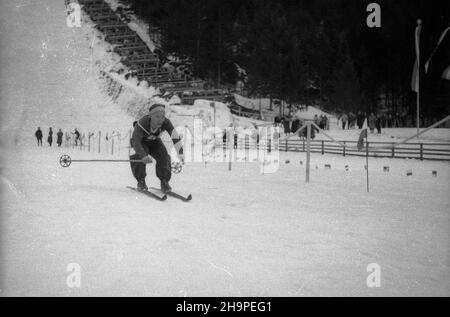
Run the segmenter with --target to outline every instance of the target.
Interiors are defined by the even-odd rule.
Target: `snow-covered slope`
[[[93,58],[93,51],[88,40],[85,26],[81,28],[69,28],[66,24],[65,6],[63,1],[44,0],[28,2],[16,1],[1,1],[0,29],[1,29],[1,71],[0,75],[1,97],[1,135],[2,140],[14,138],[17,143],[34,141],[33,132],[39,125],[46,132],[48,127],[59,128],[66,130],[77,128],[81,131],[90,130],[128,129],[132,118],[101,91],[98,69]]]

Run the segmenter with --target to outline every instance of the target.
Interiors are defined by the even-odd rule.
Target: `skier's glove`
[[[153,162],[151,157],[152,156],[149,155],[145,156],[143,159],[142,157],[142,162],[146,164],[149,164]]]

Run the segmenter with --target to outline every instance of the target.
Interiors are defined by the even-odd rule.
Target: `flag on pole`
[[[442,78],[448,80],[450,80],[450,64],[444,71],[442,75]]]
[[[444,39],[449,31],[450,31],[450,27],[447,27],[441,34],[441,35],[436,46],[431,54],[429,58],[425,64],[425,73],[428,73],[429,68],[432,61],[432,59],[437,50]],[[443,78],[445,79],[449,79],[447,78],[445,78],[443,74]],[[445,69],[448,70],[448,69],[449,68]],[[445,74],[445,71],[444,72]]]
[[[419,18],[418,23],[418,24],[415,31],[415,41],[416,59],[413,70],[411,85],[412,90],[417,93],[419,92],[419,75],[420,47],[420,35],[422,26],[421,21]]]
[[[362,129],[368,129],[368,120],[366,117],[363,123]]]
[[[368,132],[367,128],[365,129],[363,129],[359,137],[357,145],[358,151],[361,151],[363,149],[364,145],[364,139],[367,138],[367,132]]]

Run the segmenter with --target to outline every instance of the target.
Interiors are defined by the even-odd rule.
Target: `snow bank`
[[[255,110],[259,111],[260,108],[263,113],[270,114],[273,116],[279,116],[279,106],[274,104],[272,99],[272,110],[270,110],[270,98],[259,98],[253,99],[244,97],[238,94],[234,94],[234,96],[236,103],[243,107],[251,110]],[[313,106],[303,106],[303,110],[299,110],[295,112],[294,116],[301,120],[313,120],[315,115],[319,116],[322,115],[326,115],[329,119],[331,123],[337,123],[337,118],[331,114],[323,111]]]

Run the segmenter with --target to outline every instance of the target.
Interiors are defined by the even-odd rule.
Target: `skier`
[[[74,131],[74,133],[71,133],[75,135],[75,144],[77,147],[78,143],[79,139],[81,144],[80,135],[79,131],[75,128]]]
[[[59,129],[59,131],[57,133],[57,143],[58,147],[62,147],[61,146],[63,139],[63,133],[61,129]]]
[[[35,133],[36,139],[37,137],[38,147],[39,145],[42,146],[42,142],[43,134],[40,128],[41,127],[38,127],[36,132]]]
[[[50,147],[52,146],[53,138],[53,132],[51,127],[50,126],[49,131],[47,141],[48,142]]]
[[[153,104],[149,110],[149,114],[138,120],[132,135],[132,145],[136,153],[130,156],[130,160],[142,160],[142,162],[130,162],[132,172],[137,181],[137,190],[144,191],[148,189],[145,180],[146,175],[145,164],[152,163],[152,156],[156,161],[156,174],[160,181],[161,191],[165,193],[172,191],[169,183],[171,176],[171,158],[160,137],[160,134],[165,131],[169,134],[177,152],[179,160],[184,163],[183,149],[181,140],[173,125],[170,120],[165,117],[165,106],[161,104]]]

